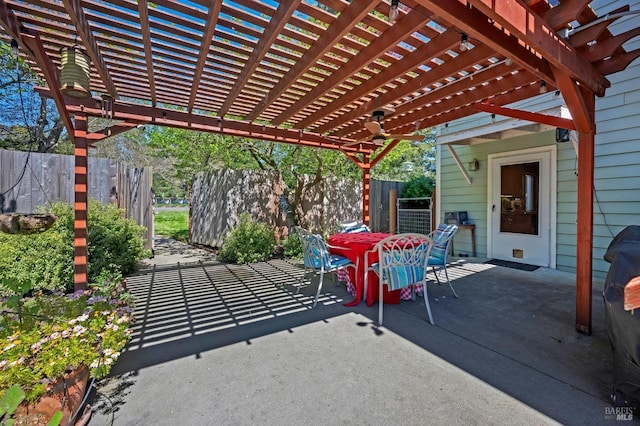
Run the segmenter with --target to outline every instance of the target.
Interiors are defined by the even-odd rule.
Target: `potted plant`
[[[126,290],[126,281],[120,276],[102,278],[89,290],[67,294],[37,292],[32,294],[30,285],[4,279],[3,286],[10,289],[15,294],[4,298],[0,304],[2,314],[0,318],[0,399],[13,385],[17,385],[25,392],[25,401],[13,416],[42,416],[50,418],[58,409],[63,412],[62,423],[66,424],[69,418],[81,404],[89,376],[98,379],[106,376],[130,338],[133,307],[133,299]],[[79,396],[72,396],[72,388],[79,392]],[[56,392],[63,392],[57,397]],[[77,406],[71,407],[74,402]]]

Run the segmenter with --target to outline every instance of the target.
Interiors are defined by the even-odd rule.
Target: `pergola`
[[[408,134],[482,111],[525,119],[573,130],[578,133],[577,301],[576,328],[588,334],[591,329],[594,134],[595,96],[605,96],[609,74],[623,70],[640,55],[638,50],[627,52],[622,45],[640,33],[640,28],[613,36],[607,26],[633,12],[626,6],[597,17],[587,0],[396,0],[304,0],[278,1],[266,0],[154,0],[0,0],[0,23],[5,41],[15,41],[21,54],[48,84],[39,93],[54,99],[75,147],[75,286],[87,287],[87,151],[90,144],[145,123],[343,151],[363,172],[363,220],[368,224],[370,168],[400,141],[396,139],[382,147],[363,126],[374,111],[386,111],[381,121],[387,133]],[[90,58],[90,90],[85,97],[69,97],[61,87],[61,48],[80,47]],[[560,91],[570,111],[572,120],[504,108],[508,104],[538,95],[541,86]],[[88,116],[108,117],[111,121],[105,129],[89,130]]]

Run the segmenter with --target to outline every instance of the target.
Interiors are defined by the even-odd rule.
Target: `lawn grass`
[[[154,216],[155,235],[167,237],[177,240],[187,242],[189,237],[188,222],[188,211],[157,211]]]

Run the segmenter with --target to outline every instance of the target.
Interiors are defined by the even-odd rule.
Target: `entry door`
[[[489,206],[490,228],[488,248],[489,256],[493,258],[548,267],[555,267],[555,220],[551,219],[555,211],[555,149],[544,148],[516,153],[494,155],[489,157],[491,175],[489,181],[490,202]]]

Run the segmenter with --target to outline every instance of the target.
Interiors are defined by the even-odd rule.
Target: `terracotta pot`
[[[64,375],[64,378],[54,384],[46,395],[41,398],[37,403],[19,407],[15,414],[16,420],[16,425],[33,425],[46,424],[53,416],[58,411],[62,411],[63,415],[60,425],[66,425],[71,417],[80,406],[85,394],[89,376],[89,367],[83,366]],[[76,421],[86,418],[85,423],[89,420],[85,409],[85,412],[78,415]]]

